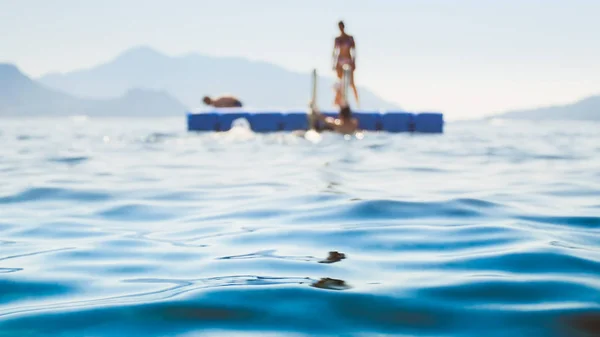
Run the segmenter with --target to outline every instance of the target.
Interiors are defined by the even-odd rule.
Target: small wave
[[[15,236],[29,239],[36,238],[49,240],[50,239],[66,239],[70,240],[77,239],[86,239],[97,238],[109,235],[105,233],[82,223],[68,222],[57,222],[52,221],[48,222],[44,222],[32,228],[26,228],[12,230]]]
[[[24,257],[27,257],[39,255],[50,253],[54,253],[69,250],[73,248],[59,248],[57,249],[53,249],[41,251],[36,251],[27,253],[23,253],[14,255],[6,256],[0,256],[0,261],[4,261],[9,260],[16,259]]]
[[[51,187],[39,187],[35,188],[30,188],[16,194],[8,196],[0,197],[0,204],[35,202],[50,201],[62,201],[71,200],[79,202],[94,202],[107,200],[111,198],[109,194],[102,192],[70,189]]]
[[[97,213],[97,215],[103,218],[122,221],[122,220],[135,221],[159,221],[171,219],[178,216],[177,214],[165,207],[156,205],[130,204],[122,205],[111,207]]]
[[[7,280],[0,280],[0,303],[5,304],[19,301],[27,297],[46,298],[67,294],[73,292],[75,288],[72,286],[67,286],[63,283],[53,282],[30,282],[14,280],[15,281]]]
[[[472,270],[495,270],[507,273],[523,273],[540,275],[557,273],[589,276],[600,275],[600,261],[586,257],[566,254],[564,250],[554,251],[542,251],[510,252],[496,250],[495,252],[486,254],[473,254],[460,258],[452,257],[444,259],[436,263],[440,268],[449,269]],[[420,265],[420,261],[415,264]]]
[[[408,167],[406,168],[400,168],[397,170],[402,171],[414,172],[425,173],[439,173],[448,172],[448,169],[445,169],[437,167]]]
[[[156,132],[150,134],[143,139],[144,144],[145,143],[152,144],[165,142],[167,140],[177,138],[179,135],[175,133],[162,133]]]
[[[487,216],[500,216],[508,211],[505,206],[484,200],[472,199],[459,199],[437,202],[413,202],[392,200],[388,199],[382,200],[372,200],[354,199],[344,204],[333,207],[306,207],[296,210],[274,209],[252,209],[238,210],[197,217],[190,221],[203,221],[237,219],[281,220],[291,221],[295,223],[311,223],[322,221],[346,222],[350,220],[395,220],[400,221],[414,219],[441,218],[447,217],[469,219]]]
[[[217,290],[194,296],[190,294],[185,300],[176,300],[169,297],[165,300],[153,303],[136,303],[117,306],[91,307],[92,303],[88,303],[81,310],[75,310],[74,304],[65,308],[59,313],[55,307],[53,313],[41,313],[31,316],[35,311],[44,308],[29,308],[28,314],[5,321],[3,325],[4,331],[15,332],[28,330],[33,334],[60,334],[72,329],[75,321],[78,331],[85,329],[88,334],[103,334],[108,326],[112,332],[121,331],[127,326],[134,326],[137,332],[145,336],[157,336],[178,334],[179,330],[189,332],[192,325],[196,330],[244,328],[250,330],[266,328],[287,335],[287,331],[300,331],[312,335],[330,334],[340,335],[353,334],[358,329],[375,334],[407,334],[411,331],[419,331],[421,335],[439,336],[443,330],[453,328],[453,322],[462,321],[459,310],[433,306],[425,300],[402,299],[380,295],[330,291],[312,287],[302,289],[285,287],[284,284],[313,283],[303,278],[264,279],[235,277],[244,284],[257,282],[262,288],[270,283],[270,288],[242,291],[227,289],[232,280],[237,285],[236,279],[217,281],[222,285]],[[181,294],[187,286],[187,293],[193,286],[177,280],[171,292]]]
[[[38,140],[43,140],[48,138],[45,136],[36,135],[32,135],[22,134],[24,135],[19,135],[15,138],[19,141]]]
[[[542,223],[567,226],[574,226],[586,228],[600,228],[600,217],[586,216],[571,216],[567,217],[561,216],[520,216],[519,218],[523,220]]]
[[[18,171],[18,168],[16,167],[0,167],[0,172],[5,173],[13,173]]]
[[[117,309],[129,304],[148,303],[156,301],[162,301],[176,297],[194,291],[202,289],[229,287],[252,286],[267,286],[291,284],[311,284],[312,280],[304,277],[300,278],[286,277],[273,277],[249,275],[238,275],[236,276],[225,276],[197,279],[161,279],[157,278],[137,279],[131,279],[123,280],[124,283],[165,285],[166,287],[155,291],[136,293],[90,300],[78,301],[66,301],[47,305],[27,306],[23,306],[9,310],[0,310],[0,317],[18,314],[64,310],[72,310],[76,308],[82,308],[86,310],[103,306],[110,306]]]
[[[7,230],[14,227],[16,225],[14,224],[13,224],[5,222],[0,222],[0,232],[3,231]]]
[[[579,159],[583,159],[582,157],[573,155],[568,155],[548,154],[537,154],[539,155],[535,155],[531,156],[531,159],[535,160],[536,159],[540,160],[557,161],[571,161]]]
[[[307,261],[314,261],[316,262],[320,260],[311,256],[285,256],[276,254],[276,250],[267,250],[246,254],[220,257],[217,259],[224,260],[242,260],[251,259],[270,258],[290,260]]]
[[[72,165],[76,165],[81,164],[91,159],[90,157],[86,156],[62,156],[58,157],[54,157],[48,158],[48,161],[51,162],[65,164]]]
[[[486,216],[491,216],[504,210],[504,206],[483,200],[471,199],[457,199],[439,202],[413,202],[384,199],[382,200],[357,200],[347,204],[343,207],[320,209],[314,209],[307,213],[312,214],[308,217],[305,215],[292,215],[297,221],[308,220],[323,220],[327,219],[338,220],[357,220],[361,219],[378,220],[394,220],[425,218],[441,218],[445,217],[458,218],[474,218]]]
[[[484,305],[491,305],[500,304],[508,307],[513,305],[563,303],[565,296],[574,301],[586,301],[590,299],[588,294],[593,293],[597,288],[571,281],[557,280],[547,279],[549,280],[529,279],[523,278],[519,280],[505,278],[499,279],[462,281],[458,284],[419,289],[419,296],[432,297],[445,301],[464,301],[465,305],[477,307]],[[558,293],[555,289],[562,289]]]

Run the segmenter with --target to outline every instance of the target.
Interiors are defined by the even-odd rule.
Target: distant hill
[[[184,105],[165,91],[152,90],[148,89],[132,89],[127,91],[124,95],[116,98],[103,100],[88,100],[86,115],[99,115],[104,116],[108,115],[127,116],[179,116],[187,109]]]
[[[565,105],[544,107],[532,109],[520,110],[512,111],[493,116],[493,118],[518,119],[533,120],[596,120],[600,121],[600,95],[583,99],[574,103]]]
[[[0,64],[0,116],[36,116],[79,115],[102,116],[180,115],[185,108],[181,103],[163,91],[154,91],[139,89],[128,90],[125,94],[119,97],[108,99],[88,99],[78,98],[60,91],[48,88],[24,75],[16,66],[8,64]]]
[[[107,63],[88,69],[62,74],[49,74],[38,79],[45,85],[80,97],[95,98],[110,98],[119,96],[131,88],[142,88],[167,91],[188,107],[194,108],[203,106],[201,100],[204,95],[215,96],[228,93],[239,97],[245,106],[257,108],[287,108],[306,107],[310,91],[310,75],[293,72],[269,63],[252,61],[243,58],[223,57],[214,57],[192,54],[176,57],[167,56],[147,47],[139,47],[127,51]],[[399,108],[394,104],[383,100],[367,89],[359,88],[361,99],[361,108]],[[320,77],[318,96],[318,104],[323,107],[330,107],[333,100],[333,79]]]
[[[69,114],[70,111],[81,111],[86,105],[84,100],[78,99],[66,94],[45,87],[32,80],[20,72],[18,68],[13,65],[7,64],[0,64],[0,115],[46,115]]]

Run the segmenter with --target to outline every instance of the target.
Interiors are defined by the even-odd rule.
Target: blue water
[[[316,143],[287,133],[259,135],[237,128],[225,134],[187,134],[183,119],[0,119],[0,336],[480,336],[600,336],[600,123],[473,122],[448,124],[444,135],[368,134],[361,140],[326,134]]]

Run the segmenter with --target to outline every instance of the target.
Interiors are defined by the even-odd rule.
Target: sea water
[[[187,133],[183,119],[98,119],[94,118],[0,119],[0,336],[500,336],[600,336],[600,124],[580,122],[450,122],[442,135],[365,133],[361,140],[323,133],[317,143],[290,133],[256,134],[241,126],[225,133]]]

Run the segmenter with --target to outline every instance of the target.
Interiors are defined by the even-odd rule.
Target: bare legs
[[[334,106],[341,106],[342,104],[342,88],[341,83],[336,83],[334,86],[334,91],[335,95],[334,102]]]
[[[354,78],[354,69],[352,69],[352,70],[349,83],[353,91],[356,102],[359,107],[360,105],[359,98],[357,89],[355,85]],[[342,65],[337,64],[339,65],[336,68],[337,76],[340,82],[343,76],[343,70]],[[340,85],[336,90],[336,94],[335,103],[337,104],[338,101],[341,100],[341,90],[343,90],[340,83]]]
[[[360,107],[360,103],[358,94],[357,89],[354,82],[354,71],[351,72],[350,81],[350,85],[353,91],[357,105],[357,107]]]

